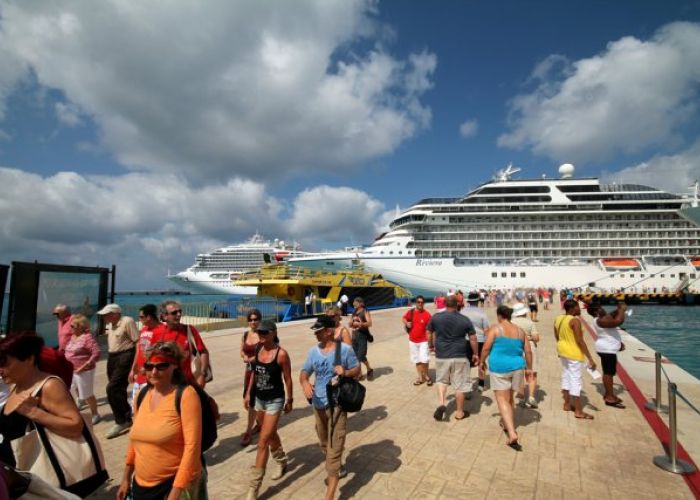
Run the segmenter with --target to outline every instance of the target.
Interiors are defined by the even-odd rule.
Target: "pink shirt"
[[[91,332],[87,331],[77,337],[71,337],[65,348],[64,355],[73,365],[75,370],[89,363],[94,363],[100,358],[100,347]]]
[[[72,336],[71,327],[72,315],[68,315],[66,318],[57,320],[57,329],[58,345],[60,351],[64,350],[66,345]]]

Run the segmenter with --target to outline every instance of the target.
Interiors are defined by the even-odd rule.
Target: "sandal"
[[[522,447],[519,443],[517,438],[516,440],[512,441],[506,443],[507,446],[518,452],[522,451]]]
[[[425,382],[422,380],[415,380],[413,383],[414,386],[418,386],[423,384]]]
[[[432,386],[434,382],[433,381],[432,379],[427,379],[426,384],[428,386]]]
[[[246,446],[250,445],[252,439],[251,434],[250,432],[246,431],[242,436],[240,442],[241,446]]]
[[[374,369],[371,369],[367,371],[366,377],[367,381],[372,381],[374,378]]]
[[[605,405],[621,409],[625,409],[626,407],[622,402],[621,400],[618,400],[613,402],[607,401],[605,401]]]

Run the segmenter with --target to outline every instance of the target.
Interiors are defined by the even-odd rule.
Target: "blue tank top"
[[[519,338],[517,339],[504,337],[502,328],[498,326],[501,334],[495,337],[489,356],[489,370],[494,373],[506,373],[523,369],[527,366],[524,357],[524,340]]]

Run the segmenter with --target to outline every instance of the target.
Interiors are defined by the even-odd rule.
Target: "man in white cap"
[[[525,381],[528,387],[528,396],[525,402],[526,407],[534,409],[538,407],[536,396],[538,363],[539,365],[537,346],[540,339],[539,334],[532,320],[527,316],[530,311],[529,307],[522,303],[514,303],[511,323],[523,329],[530,344],[532,355],[532,366],[531,375],[526,374]],[[518,392],[519,397],[525,398],[525,387],[524,386]]]
[[[122,315],[121,307],[116,304],[108,304],[96,313],[103,317],[108,341],[108,353],[107,371],[108,383],[106,388],[107,398],[114,416],[115,423],[106,435],[107,439],[111,439],[120,435],[131,427],[131,409],[127,394],[128,381],[135,355],[136,345],[139,339],[139,331],[133,318]]]

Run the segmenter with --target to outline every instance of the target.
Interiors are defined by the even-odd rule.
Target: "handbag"
[[[75,438],[61,436],[38,423],[30,420],[25,435],[10,442],[15,457],[17,469],[31,473],[33,477],[38,476],[50,486],[62,489],[84,498],[109,479],[105,466],[101,448],[92,431],[91,421],[88,413],[81,413],[83,424],[82,436]],[[43,386],[49,378],[61,379],[55,376],[51,376],[41,381],[32,392],[32,397],[38,397]]]
[[[9,495],[9,499],[26,500],[80,500],[78,496],[50,485],[44,481],[39,477],[28,472],[22,472],[18,471],[13,467],[0,461],[0,467],[7,483]]]
[[[192,335],[190,326],[188,324],[187,329],[188,342],[190,346],[190,351],[192,356],[191,363],[191,369],[194,379],[198,378],[202,373],[201,353],[197,350],[193,335]],[[206,384],[213,380],[213,371],[210,363],[205,374],[204,375]]]
[[[337,401],[337,405],[344,411],[349,413],[360,411],[363,405],[366,391],[365,387],[353,378],[347,377],[339,377],[337,384],[333,385],[329,383],[329,392],[333,392],[329,398],[329,405]],[[334,363],[335,366],[341,365],[341,342],[336,341],[336,347]]]

